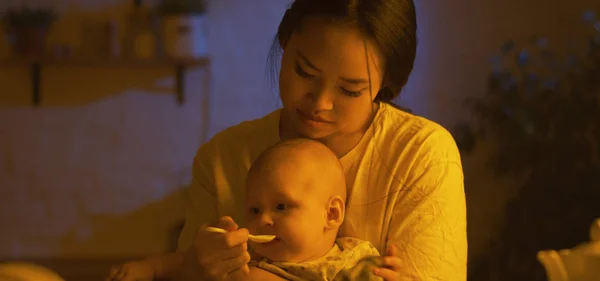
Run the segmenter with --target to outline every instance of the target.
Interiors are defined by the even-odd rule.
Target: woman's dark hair
[[[417,43],[416,30],[417,26],[415,9],[413,0],[295,0],[291,6],[286,12],[279,26],[276,37],[272,45],[268,63],[273,75],[278,72],[279,63],[273,60],[278,60],[282,46],[286,44],[293,32],[297,31],[305,18],[317,16],[324,17],[336,22],[351,24],[360,29],[364,35],[375,43],[383,57],[385,66],[383,84],[376,96],[375,100],[389,103],[398,96],[406,83],[413,68],[416,53]]]

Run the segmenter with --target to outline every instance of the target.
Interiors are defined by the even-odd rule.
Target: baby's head
[[[274,241],[266,244],[253,243],[252,247],[257,253],[274,261],[303,262],[323,256],[330,250],[335,241],[338,229],[344,218],[346,191],[344,174],[340,163],[335,154],[321,143],[307,139],[293,139],[280,142],[264,151],[255,161],[248,174],[246,184],[246,212],[248,228],[252,234],[268,234],[278,236]]]

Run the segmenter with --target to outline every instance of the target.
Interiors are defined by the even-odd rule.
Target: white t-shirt
[[[340,159],[345,172],[348,189],[348,199],[345,221],[340,230],[340,236],[353,237],[371,242],[381,254],[385,254],[387,246],[392,243],[398,246],[403,265],[402,280],[466,280],[467,254],[466,219],[466,208],[461,160],[456,144],[449,132],[436,123],[397,109],[382,102],[373,123],[355,148]],[[280,109],[258,119],[244,122],[220,132],[198,150],[193,165],[193,183],[189,191],[185,225],[179,240],[179,250],[186,249],[191,245],[195,232],[201,224],[214,222],[221,216],[230,215],[239,225],[244,226],[243,207],[246,175],[252,162],[268,147],[279,141],[279,127]]]

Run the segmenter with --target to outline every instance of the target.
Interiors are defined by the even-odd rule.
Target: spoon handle
[[[206,231],[216,233],[225,233],[228,232],[223,229],[214,227],[212,227],[209,226],[205,228]]]
[[[272,241],[275,237],[274,235],[255,235],[249,234],[248,236],[249,240],[259,243],[264,243]],[[206,227],[205,230],[209,232],[216,233],[227,233],[227,231],[223,229],[214,227]]]

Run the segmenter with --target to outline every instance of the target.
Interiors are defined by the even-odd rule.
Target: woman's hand
[[[186,261],[184,261],[184,280],[236,280],[248,274],[249,270],[247,263],[250,261],[250,256],[247,250],[248,229],[238,229],[238,227],[231,217],[222,217],[215,226],[229,231],[223,234],[207,232],[203,226],[198,230],[193,242],[192,246],[188,251]],[[191,271],[194,272],[191,274],[185,274]]]
[[[395,281],[399,280],[399,273],[401,266],[401,261],[398,255],[398,248],[394,245],[390,245],[387,250],[382,260],[383,260],[384,267],[375,268],[373,271],[374,274],[381,277],[386,281]]]

